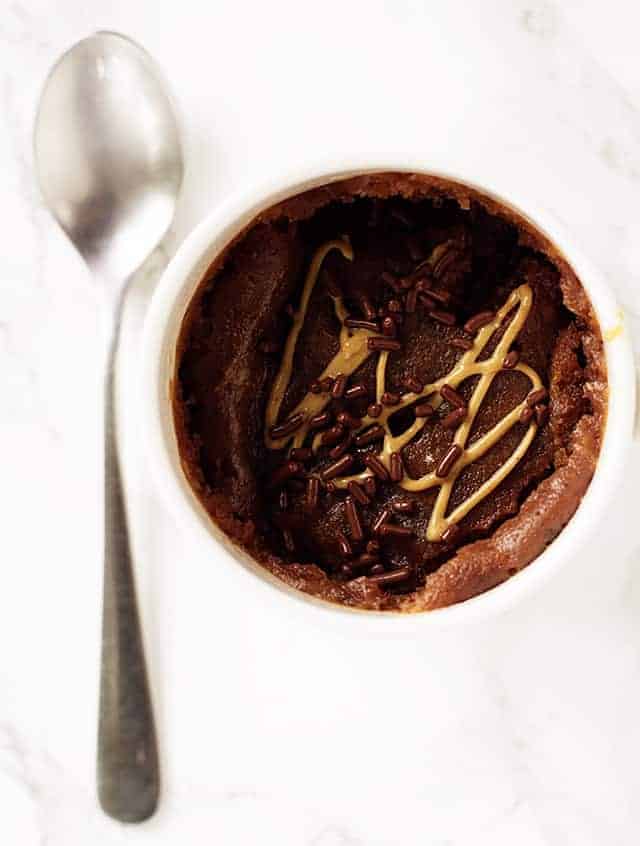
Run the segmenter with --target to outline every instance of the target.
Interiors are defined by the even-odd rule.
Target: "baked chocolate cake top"
[[[596,463],[606,413],[606,378],[601,338],[588,298],[568,264],[528,222],[482,195],[453,183],[416,175],[385,173],[345,180],[296,196],[265,212],[244,231],[209,270],[186,315],[180,337],[174,408],[184,470],[212,518],[256,559],[288,584],[328,600],[365,608],[415,611],[451,604],[487,590],[532,561],[566,524],[587,488]]]

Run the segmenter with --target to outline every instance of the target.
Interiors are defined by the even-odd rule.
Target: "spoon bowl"
[[[126,36],[102,31],[79,42],[60,58],[49,74],[41,99],[34,130],[34,148],[36,169],[43,196],[60,225],[94,271],[124,282],[161,240],[172,221],[183,174],[183,164],[178,125],[169,97],[153,58]]]

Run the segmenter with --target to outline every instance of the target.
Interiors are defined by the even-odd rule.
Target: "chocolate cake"
[[[530,223],[482,194],[451,182],[413,174],[380,173],[332,183],[289,199],[259,215],[214,262],[189,306],[180,334],[174,392],[175,425],[185,474],[213,520],[263,566],[293,587],[329,601],[371,610],[421,611],[456,603],[493,587],[533,561],[558,534],[577,508],[594,472],[606,417],[606,373],[600,332],[586,293],[567,262]]]

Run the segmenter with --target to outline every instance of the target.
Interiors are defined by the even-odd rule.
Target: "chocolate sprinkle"
[[[348,400],[356,399],[366,395],[367,391],[366,387],[363,383],[359,383],[352,386],[345,391],[344,398]]]
[[[419,301],[425,306],[428,311],[432,309],[436,308],[436,301],[430,297],[428,293],[423,292],[419,292],[418,297]]]
[[[422,402],[424,403],[417,404],[414,408],[414,412],[416,417],[421,418],[431,417],[434,412],[433,406],[428,402]]]
[[[533,408],[527,405],[525,405],[521,412],[519,416],[519,421],[524,424],[528,424],[532,419],[535,413]]]
[[[411,377],[404,380],[403,385],[408,391],[418,394],[422,392],[424,388],[424,384],[418,380],[412,377]]]
[[[404,468],[401,455],[399,452],[393,452],[390,457],[390,477],[392,481],[397,483],[401,481],[404,475]]]
[[[380,535],[385,536],[390,535],[411,537],[414,533],[411,528],[388,522],[384,522],[379,531]]]
[[[456,318],[454,314],[448,311],[437,309],[431,309],[429,312],[429,316],[436,321],[448,326],[453,326],[456,322]]]
[[[457,444],[452,444],[451,446],[440,462],[436,470],[436,475],[438,478],[442,478],[446,477],[463,452],[462,448]]]
[[[439,258],[433,268],[434,277],[440,278],[454,261],[459,252],[455,247],[448,249]]]
[[[326,430],[322,433],[320,442],[324,446],[330,446],[334,445],[340,441],[344,435],[345,431],[344,426],[338,424]]]
[[[394,321],[390,316],[386,316],[382,322],[382,331],[385,336],[390,337],[395,336],[396,332],[396,325]]]
[[[389,480],[389,473],[378,457],[374,455],[366,455],[363,460],[365,464],[380,480],[387,481]]]
[[[376,556],[369,553],[364,553],[359,556],[355,560],[351,562],[352,567],[359,569],[367,569],[379,563],[379,558]]]
[[[476,331],[492,322],[495,316],[493,312],[488,310],[480,312],[466,321],[464,325],[464,330],[469,334],[475,334]]]
[[[328,480],[340,476],[352,466],[354,459],[352,455],[347,454],[342,456],[339,460],[325,468],[322,472],[321,475],[324,480]]]
[[[537,404],[534,409],[537,424],[541,427],[545,425],[549,418],[549,409],[547,405]]]
[[[367,411],[368,416],[375,419],[381,415],[383,409],[381,404],[377,403],[374,403],[368,406]]]
[[[282,423],[274,426],[270,430],[269,434],[274,439],[279,439],[295,432],[303,423],[305,419],[305,413],[300,412],[293,415]]]
[[[399,351],[402,347],[401,343],[395,339],[378,336],[367,338],[367,345],[369,350],[374,351]]]
[[[331,416],[327,411],[315,415],[310,418],[308,422],[308,428],[312,430],[320,428],[323,428],[330,422]]]
[[[519,359],[519,354],[517,350],[511,350],[505,357],[502,365],[504,369],[511,369],[515,368],[518,363]]]
[[[445,543],[450,541],[454,539],[459,533],[459,528],[456,524],[452,524],[444,531],[441,537],[441,542]]]
[[[395,291],[397,291],[399,286],[395,277],[389,271],[384,271],[381,275],[381,280]]]
[[[376,491],[376,481],[374,475],[368,475],[363,481],[363,486],[367,495],[371,498],[375,497]]]
[[[362,297],[360,302],[363,313],[367,321],[375,321],[376,315],[376,311],[368,297],[364,296],[366,297]]]
[[[548,396],[548,392],[545,387],[541,387],[541,388],[531,392],[526,399],[527,406],[533,407],[538,404],[546,400]]]
[[[462,337],[454,338],[449,341],[450,345],[464,351],[468,351],[472,349],[474,345],[472,341]]]
[[[457,427],[467,416],[467,408],[456,408],[444,417],[442,421],[442,426],[446,429],[452,429]]]
[[[372,528],[372,532],[375,534],[379,534],[383,526],[389,518],[391,513],[386,507],[380,513],[374,522]]]
[[[310,461],[313,457],[313,451],[309,448],[293,448],[290,452],[290,458],[296,461],[299,461],[303,463]]]
[[[351,546],[347,538],[342,532],[338,532],[337,535],[339,553],[344,557],[350,557],[353,553]]]
[[[392,585],[406,580],[411,572],[410,567],[403,567],[396,570],[369,576],[369,581],[370,581],[380,586]]]
[[[293,553],[295,550],[295,544],[293,536],[290,530],[287,529],[283,531],[283,538],[285,546],[288,552]]]
[[[337,416],[338,423],[348,428],[353,429],[358,429],[361,425],[362,419],[354,416],[345,411],[341,411]]]
[[[332,459],[337,459],[344,455],[347,451],[351,445],[352,441],[352,433],[348,432],[346,437],[343,442],[338,444],[329,451],[329,457]]]
[[[448,305],[451,301],[451,294],[446,291],[437,289],[429,288],[428,292],[428,296],[443,305]]]
[[[414,500],[406,499],[400,499],[392,502],[391,506],[393,511],[397,513],[404,514],[409,514],[415,512],[415,504]]]
[[[364,329],[375,332],[379,332],[379,327],[376,322],[348,317],[344,321],[344,325],[353,329]]]
[[[356,541],[362,540],[364,536],[357,507],[357,506],[352,496],[348,496],[345,502],[345,509],[347,518],[351,532],[351,537]]]
[[[381,402],[383,405],[390,406],[397,405],[400,401],[400,397],[397,393],[385,391],[381,397]]]
[[[412,314],[416,311],[417,303],[417,299],[418,293],[413,287],[407,294],[405,301],[405,310],[407,314]]]
[[[362,486],[356,480],[352,480],[348,482],[347,488],[353,499],[363,505],[368,505],[371,501],[370,497],[367,494]]]
[[[447,384],[444,384],[440,390],[440,396],[451,405],[457,408],[466,408],[467,406],[466,400],[453,388]]]
[[[403,290],[408,290],[413,288],[416,282],[415,278],[413,274],[402,277],[399,281],[399,287]]]
[[[315,509],[318,505],[320,486],[320,480],[316,477],[310,477],[307,481],[307,491],[306,495],[307,499],[307,505],[309,509]]]
[[[332,397],[337,399],[342,397],[345,391],[347,383],[347,378],[344,374],[340,374],[336,377],[331,389],[331,393]]]
[[[381,439],[384,437],[385,431],[382,426],[375,424],[365,431],[356,436],[355,441],[356,446],[364,446]]]

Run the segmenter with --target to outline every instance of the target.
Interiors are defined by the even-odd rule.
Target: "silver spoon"
[[[41,189],[49,208],[97,278],[103,280],[110,335],[105,387],[105,515],[103,627],[98,754],[98,795],[104,811],[123,822],[138,822],[150,817],[157,805],[159,789],[158,753],[138,614],[116,436],[114,384],[114,367],[124,295],[128,278],[157,245],[172,221],[183,174],[182,154],[177,121],[163,83],[150,56],[134,42],[116,33],[100,32],[79,42],[60,58],[50,73],[41,96],[34,132],[35,163]]]

